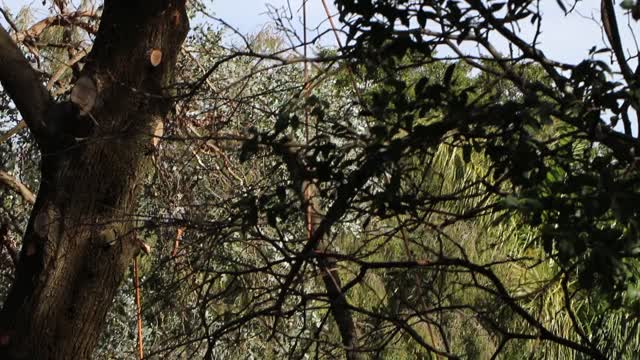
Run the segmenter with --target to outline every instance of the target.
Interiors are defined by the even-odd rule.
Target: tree
[[[173,80],[177,55],[188,28],[185,1],[106,1],[95,41],[71,96],[71,102],[56,103],[8,33],[0,28],[0,82],[22,115],[41,152],[42,158],[39,190],[23,240],[14,280],[0,315],[1,357],[8,359],[56,359],[89,358],[96,344],[108,309],[130,261],[139,249],[133,230],[136,225],[128,215],[136,212],[136,193],[149,170],[153,130],[170,113],[172,94],[169,90]],[[96,122],[95,128],[80,139],[65,124]],[[151,62],[152,51],[161,51],[161,59]]]
[[[82,211],[80,238],[108,238],[94,257],[86,251],[77,257],[103,270],[110,262],[101,260],[116,249],[121,273],[141,242],[130,242],[132,236],[155,249],[142,260],[146,355],[173,358],[415,358],[522,358],[524,352],[540,358],[632,358],[640,347],[638,314],[636,141],[629,116],[635,112],[635,80],[621,43],[612,1],[602,0],[600,19],[618,71],[611,70],[596,47],[575,65],[552,60],[536,47],[543,14],[536,1],[364,1],[336,0],[344,35],[335,50],[321,47],[322,34],[312,39],[286,26],[293,14],[277,13],[275,27],[251,37],[238,36],[242,45],[225,48],[219,38],[229,35],[204,25],[194,28],[173,69],[179,88],[174,120],[165,122],[163,140],[155,150],[148,148],[154,112],[132,115],[144,129],[105,137],[101,117],[95,135],[58,153],[69,155],[59,169],[65,174],[93,173],[112,180],[87,193],[87,185],[59,181],[40,188],[61,199],[67,188],[85,189],[83,197],[71,197],[62,217]],[[121,171],[134,178],[141,201],[107,211],[99,201],[119,189],[132,189],[133,180],[106,176]],[[97,354],[106,358],[130,358],[132,353],[118,353],[134,343],[108,328]],[[50,206],[38,198],[23,244],[24,255],[41,224],[57,226],[58,206],[39,219],[39,210]],[[134,331],[125,314],[133,300],[120,292],[107,324]],[[130,142],[139,148],[124,147],[118,161],[93,166],[85,161],[104,156],[107,146]],[[149,106],[168,99],[160,91],[133,86]],[[127,75],[142,80],[150,58],[141,56]],[[2,219],[25,208],[25,204],[8,201]],[[130,55],[142,42],[119,38]],[[122,111],[138,105],[129,92],[122,104]],[[513,30],[533,23],[531,38]],[[137,159],[138,172],[119,166]],[[75,278],[58,290],[87,283]],[[192,9],[207,18],[207,10],[195,2]],[[160,49],[164,65],[165,47],[144,45],[147,50]],[[564,1],[556,3],[571,16],[572,8]],[[3,181],[21,194],[18,181]],[[316,54],[304,57],[313,43],[318,46]],[[14,233],[21,222],[6,220]],[[495,39],[511,45],[500,52]],[[108,111],[114,122],[128,120]],[[92,54],[104,43],[98,35]],[[92,69],[94,54],[84,71]],[[78,289],[72,296],[86,299]],[[103,231],[113,225],[117,234]]]

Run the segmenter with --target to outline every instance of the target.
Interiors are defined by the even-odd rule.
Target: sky
[[[549,56],[559,61],[574,62],[585,58],[593,44],[604,45],[603,39],[598,25],[592,18],[599,18],[599,1],[581,1],[576,8],[576,13],[566,16],[554,0],[541,0],[541,7],[544,14],[542,27],[544,31],[540,39],[541,49]],[[291,9],[300,19],[301,15],[300,7],[303,0],[213,0],[212,7],[218,16],[245,33],[259,31],[265,23],[269,21],[267,4],[273,7]],[[624,31],[622,32],[623,42],[635,51],[635,43],[630,33],[627,29],[627,22],[631,21],[630,27],[640,31],[639,24],[629,20],[629,15],[624,15],[618,5],[616,5],[619,15],[619,25]],[[321,24],[326,18],[322,5],[321,0],[307,0],[309,24]],[[335,15],[336,11],[332,0],[326,0]],[[241,2],[241,6],[237,5]]]
[[[592,18],[599,18],[599,1],[579,1],[575,13],[565,17],[555,0],[541,0],[541,7],[544,14],[543,19],[543,33],[540,39],[540,47],[548,56],[556,60],[568,62],[575,62],[585,58],[593,44],[604,45],[599,26]],[[292,23],[297,29],[301,29],[301,19],[302,15],[301,6],[303,0],[207,0],[214,16],[219,17],[232,26],[247,34],[259,32],[270,20],[269,14],[270,9],[284,9],[288,14],[293,14]],[[318,24],[325,30],[328,26],[325,12],[322,5],[322,0],[307,0],[308,22],[311,34]],[[635,43],[627,26],[638,30],[639,23],[633,22],[628,15],[623,15],[619,5],[615,5],[619,13],[620,27],[624,30],[622,33],[623,41],[632,53],[635,49]],[[0,0],[0,4],[5,4],[15,12],[21,6],[32,4],[40,6],[42,0]],[[332,13],[336,13],[335,7],[332,0],[325,0],[329,6]],[[333,36],[325,38],[324,44],[333,45]],[[531,29],[523,29],[524,33],[531,33]]]
[[[229,0],[212,0],[212,6],[217,16],[244,32],[254,32],[260,30],[264,23],[270,20],[268,15],[269,7],[292,11],[298,24],[301,22],[302,14],[302,0],[237,0],[233,1]],[[307,5],[308,23],[312,25],[317,25],[326,22],[326,14],[322,5],[322,0],[308,0]],[[325,0],[333,15],[337,12],[333,4],[333,0]],[[242,2],[242,6],[237,5]]]

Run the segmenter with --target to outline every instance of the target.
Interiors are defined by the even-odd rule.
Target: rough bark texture
[[[90,358],[116,291],[131,260],[138,250],[133,233],[137,190],[149,170],[151,135],[157,121],[167,115],[171,105],[167,89],[171,81],[178,51],[188,29],[184,0],[106,0],[100,28],[83,75],[94,80],[98,91],[97,101],[91,113],[99,125],[88,139],[70,143],[51,126],[51,110],[44,117],[44,127],[29,118],[29,103],[23,99],[30,92],[41,93],[35,84],[23,84],[24,89],[11,87],[12,79],[3,77],[0,69],[0,80],[14,100],[37,139],[42,151],[41,184],[30,220],[24,236],[16,278],[0,314],[0,359],[86,359]],[[163,49],[162,62],[157,66],[151,66],[148,52],[153,49]],[[0,68],[5,64],[0,54]],[[49,110],[55,106],[49,102]]]

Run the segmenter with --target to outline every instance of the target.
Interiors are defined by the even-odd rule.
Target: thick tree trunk
[[[97,91],[97,98],[88,118],[93,117],[98,124],[91,137],[73,144],[61,138],[51,124],[59,114],[49,110],[40,125],[33,119],[27,121],[42,149],[41,184],[30,220],[24,236],[16,278],[0,314],[0,359],[89,359],[98,339],[107,312],[128,265],[138,250],[134,238],[137,190],[148,173],[152,146],[151,135],[158,121],[162,121],[169,111],[171,103],[167,89],[171,82],[178,52],[188,29],[184,0],[106,0],[101,25],[83,75],[94,83]],[[0,71],[0,79],[12,98],[21,97],[20,90]],[[29,110],[15,101],[26,120]],[[56,108],[49,102],[48,109]]]

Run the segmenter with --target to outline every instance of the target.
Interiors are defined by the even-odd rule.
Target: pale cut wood
[[[152,144],[155,147],[157,147],[164,133],[164,122],[161,120],[157,120],[153,131]]]
[[[83,76],[76,82],[72,90],[71,95],[71,102],[77,105],[80,109],[80,115],[85,115],[89,113],[93,108],[96,102],[97,93],[97,89],[95,84],[93,80],[86,76]]]
[[[150,53],[150,62],[152,66],[156,67],[161,63],[162,59],[162,51],[158,49],[152,49]]]

